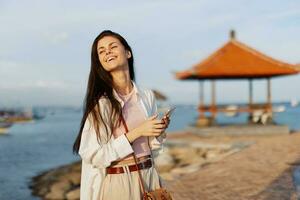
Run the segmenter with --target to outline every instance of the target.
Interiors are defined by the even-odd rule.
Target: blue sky
[[[0,101],[1,105],[20,105],[24,106],[37,105],[81,105],[84,97],[90,65],[90,50],[93,39],[104,29],[109,29],[118,32],[126,38],[133,49],[137,81],[139,85],[161,91],[167,95],[171,103],[197,103],[199,98],[199,85],[197,81],[179,81],[174,79],[173,72],[188,68],[205,58],[228,41],[229,30],[235,28],[238,40],[277,59],[291,63],[300,63],[300,2],[288,0],[248,1],[244,0],[236,1],[225,0],[181,1],[171,0],[133,1],[105,1],[97,0],[93,1],[31,0],[24,1],[0,0]],[[248,83],[244,81],[217,81],[217,102],[225,102],[248,101]],[[273,79],[272,84],[273,100],[278,101],[296,99],[300,99],[300,75]],[[255,81],[254,86],[254,101],[262,101],[266,100],[266,81]],[[206,102],[210,100],[209,82],[205,85]]]

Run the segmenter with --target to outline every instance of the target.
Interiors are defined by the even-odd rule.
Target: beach
[[[226,136],[210,137],[202,137],[183,131],[179,131],[168,134],[168,140],[170,144],[165,151],[175,159],[174,153],[184,149],[188,149],[185,153],[181,152],[186,159],[183,159],[172,166],[161,165],[162,167],[158,166],[162,163],[157,163],[160,174],[164,177],[164,183],[171,193],[175,200],[201,199],[212,200],[268,199],[273,200],[291,200],[296,199],[295,187],[293,184],[293,171],[296,166],[300,165],[300,155],[299,151],[300,141],[300,132],[296,132],[291,134],[260,136],[240,136],[230,137]],[[78,199],[79,193],[80,171],[80,163],[76,163],[43,173],[34,179],[32,187],[35,195],[43,196],[46,199],[56,199],[53,197],[64,199]],[[186,142],[195,144],[188,148],[185,146]],[[199,154],[199,149],[207,149]]]
[[[212,138],[201,138],[202,141],[213,143],[240,141],[252,141],[254,144],[245,149],[218,162],[205,166],[198,171],[184,176],[179,180],[173,181],[168,183],[168,187],[173,193],[174,199],[197,199],[218,200],[253,199],[258,200],[262,199],[269,200],[285,200],[296,199],[295,188],[293,184],[292,174],[295,167],[300,165],[300,154],[299,150],[300,142],[300,132],[287,135],[257,136],[222,137]],[[184,133],[182,136],[176,138],[186,138]]]

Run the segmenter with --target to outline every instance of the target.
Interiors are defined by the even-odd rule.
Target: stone
[[[217,157],[221,153],[219,149],[215,149],[213,150],[209,150],[204,154],[206,155],[204,155],[206,159],[213,159]]]
[[[188,156],[179,161],[178,166],[184,166],[191,165],[195,163],[201,164],[206,162],[206,160],[202,157],[195,155],[197,156]]]
[[[64,194],[62,193],[58,193],[55,191],[51,191],[51,192],[46,194],[44,198],[48,200],[52,200],[65,199],[64,196]]]
[[[45,196],[47,200],[48,199],[64,199],[65,193],[65,191],[69,190],[71,187],[71,185],[69,181],[63,180],[65,181],[62,181],[55,183],[51,186],[50,193],[49,193]]]
[[[170,181],[174,180],[174,178],[171,173],[160,173],[160,177],[164,180],[166,181]]]
[[[66,199],[69,200],[79,200],[80,196],[80,188],[76,188],[76,189],[69,191],[66,195]]]
[[[157,157],[155,159],[155,163],[158,169],[158,170],[160,173],[167,172],[175,165],[175,162],[173,158],[168,152],[169,151],[165,151],[165,152],[161,154]]]
[[[67,174],[66,174],[65,178],[69,181],[74,185],[78,185],[80,184],[81,174],[77,172],[71,172]]]
[[[196,164],[192,164],[184,167],[176,168],[172,169],[171,172],[172,176],[173,174],[176,175],[182,175],[190,173],[197,171],[201,168],[201,163],[194,163]]]

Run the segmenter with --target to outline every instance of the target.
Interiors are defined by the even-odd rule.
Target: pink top
[[[130,93],[126,95],[122,95],[118,93],[117,94],[123,102],[124,104],[123,109],[122,107],[123,116],[125,120],[128,127],[128,130],[131,130],[135,128],[145,121],[147,119],[146,116],[137,100],[138,96],[137,95],[137,89],[136,89],[134,84],[133,83],[133,88],[131,92]],[[150,149],[148,143],[147,137],[143,136],[141,136],[134,141],[132,145],[136,157],[140,157],[151,154]],[[121,126],[117,128],[113,131],[113,134],[115,138],[125,133],[126,132],[124,127],[122,123],[121,122]],[[129,159],[130,155],[122,159]]]

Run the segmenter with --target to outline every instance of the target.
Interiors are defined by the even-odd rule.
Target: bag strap
[[[142,180],[142,176],[141,175],[140,170],[138,170],[137,170],[139,178],[140,185],[142,189],[143,194],[143,198],[146,199],[147,199],[147,196],[145,191],[146,191]],[[129,130],[128,129],[127,125],[124,118],[122,114],[121,113],[120,117],[123,124],[126,132],[125,134],[127,134]],[[135,153],[134,152],[132,153],[134,158],[135,164],[137,168],[138,169],[137,160]],[[151,155],[152,157],[152,153],[151,151]],[[148,144],[149,146],[149,143]]]

